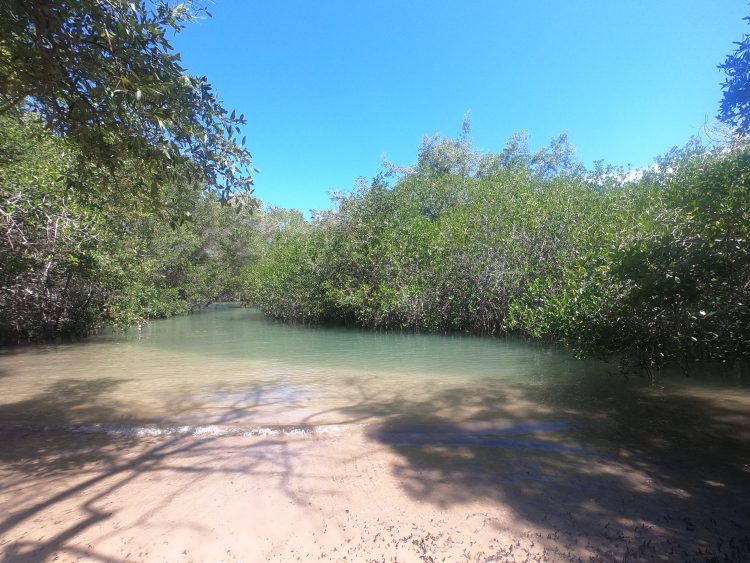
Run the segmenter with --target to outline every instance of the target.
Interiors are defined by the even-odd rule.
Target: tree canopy
[[[154,196],[165,182],[184,183],[188,181],[218,192],[226,200],[232,193],[252,191],[251,158],[240,132],[246,118],[225,109],[205,77],[190,76],[180,64],[180,57],[169,43],[168,34],[181,31],[187,22],[207,11],[188,2],[172,5],[168,1],[132,2],[121,0],[1,0],[0,5],[0,114],[24,107],[37,112],[52,131],[75,142],[82,160],[115,171],[127,160],[138,162],[141,175],[138,190]]]
[[[378,328],[517,335],[559,343],[578,355],[621,356],[624,362],[649,369],[671,362],[709,360],[729,363],[750,358],[750,343],[745,336],[750,320],[746,304],[750,296],[750,189],[750,149],[741,144],[706,148],[695,141],[658,159],[657,168],[634,176],[612,167],[587,171],[575,158],[564,134],[536,153],[530,151],[522,135],[515,135],[502,152],[483,154],[473,149],[467,139],[426,138],[418,153],[418,165],[403,171],[391,187],[379,176],[350,195],[337,197],[335,210],[317,215],[307,227],[279,234],[246,269],[243,276],[248,299],[266,313],[281,319],[309,322],[339,322]]]
[[[718,67],[726,73],[726,78],[722,86],[724,91],[720,106],[719,119],[731,126],[744,135],[750,131],[750,35],[745,35],[742,41],[736,43],[737,47],[735,52],[727,56],[726,60]],[[743,19],[750,22],[750,16]]]

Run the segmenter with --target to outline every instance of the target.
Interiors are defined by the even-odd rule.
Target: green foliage
[[[612,270],[613,278],[626,288],[623,304],[636,326],[629,344],[654,359],[709,358],[727,361],[750,355],[750,342],[747,335],[750,319],[747,305],[750,295],[750,150],[745,148],[726,152],[718,152],[685,158],[663,180],[659,203],[650,209],[643,229],[632,236],[623,247]]]
[[[123,195],[112,198],[94,182],[110,182],[113,178],[104,170],[100,175],[93,166],[87,176],[89,189],[84,193],[70,188],[67,179],[77,173],[77,145],[51,135],[33,115],[6,114],[0,117],[0,319],[0,342],[16,342],[85,334],[106,324],[123,327],[138,324],[148,319],[185,313],[219,299],[238,298],[240,288],[238,282],[241,271],[258,252],[263,235],[259,219],[253,213],[256,201],[247,195],[223,206],[213,192],[202,194],[197,186],[183,190],[183,197],[173,199],[175,210],[168,215],[155,212],[131,199],[128,182],[138,181],[128,171],[137,168],[137,163],[124,163],[118,177]],[[169,185],[160,188],[167,198],[175,192]],[[175,214],[185,219],[177,223],[168,218]]]
[[[127,326],[152,318],[188,312],[215,300],[240,297],[240,273],[260,250],[264,226],[252,215],[256,202],[251,196],[250,157],[239,129],[246,119],[224,109],[205,77],[188,76],[166,38],[206,10],[195,9],[193,3],[133,2],[122,0],[41,1],[13,0],[0,2],[0,214],[0,343],[84,334],[104,325]]]
[[[0,121],[0,209],[2,236],[0,244],[0,341],[40,339],[56,335],[86,332],[105,300],[107,264],[101,260],[100,249],[110,244],[110,237],[101,219],[66,189],[64,177],[75,161],[74,152],[66,143],[47,134],[37,122],[30,118],[19,121],[6,117]]]
[[[538,166],[547,151],[532,156],[521,143],[511,143],[505,153],[494,159],[474,153],[467,140],[447,141],[437,137],[425,140],[419,155],[419,164],[390,189],[381,177],[352,196],[339,198],[337,212],[321,214],[306,234],[283,242],[283,251],[274,246],[253,271],[255,301],[276,316],[313,320],[334,319],[371,326],[504,333],[504,322],[510,302],[521,294],[527,280],[548,270],[556,272],[563,258],[554,252],[573,253],[573,239],[582,228],[579,224],[580,209],[596,199],[599,191],[572,173],[565,164]],[[294,291],[287,293],[276,282],[282,272]],[[549,246],[548,239],[559,239],[558,247]],[[301,292],[300,285],[311,289]],[[304,267],[297,262],[304,257]]]
[[[728,55],[726,59],[719,67],[727,75],[722,87],[724,91],[720,106],[718,118],[734,128],[743,135],[747,135],[750,130],[750,35],[744,35],[743,39],[736,43],[738,47],[735,52]],[[744,21],[750,21],[750,17],[745,17]]]
[[[243,276],[251,300],[272,316],[303,321],[335,321],[375,327],[502,334],[510,332],[559,343],[580,356],[622,354],[647,366],[688,359],[719,359],[729,361],[747,356],[749,266],[748,257],[750,149],[708,151],[696,143],[659,159],[659,167],[632,182],[611,169],[587,173],[575,162],[565,136],[555,139],[549,148],[531,155],[522,136],[515,136],[504,151],[495,155],[478,155],[466,140],[425,139],[416,168],[390,168],[402,175],[392,188],[380,176],[350,196],[338,196],[336,211],[319,214],[310,226],[274,240]]]
[[[130,299],[142,304],[142,315],[147,318],[163,317],[186,312],[218,300],[237,299],[240,288],[238,282],[241,271],[254,256],[253,248],[257,247],[258,219],[254,214],[255,202],[250,200],[243,207],[237,202],[232,205],[222,205],[214,194],[208,193],[198,199],[189,220],[177,225],[170,225],[156,216],[140,224],[130,242],[139,250],[138,262],[139,276],[143,287],[137,285],[128,287],[128,292],[134,294]]]
[[[159,195],[165,183],[178,190],[197,182],[219,192],[226,200],[235,190],[249,191],[252,180],[245,174],[251,158],[240,139],[244,116],[225,111],[205,77],[187,76],[167,39],[168,32],[179,32],[197,13],[190,2],[173,5],[164,0],[145,3],[122,0],[83,0],[72,2],[57,0],[8,0],[0,3],[0,114],[25,106],[43,117],[45,124],[55,133],[71,140],[79,147],[76,157],[83,172],[93,164],[98,171],[122,172],[123,163],[136,160],[138,167],[129,169],[129,188],[153,206],[169,208]],[[122,188],[112,181],[98,186],[111,192]],[[81,192],[93,187],[86,178],[76,185]],[[69,181],[79,179],[80,174],[69,177]]]
[[[250,267],[244,274],[245,290],[248,300],[273,316],[287,320],[318,321],[325,318],[325,294],[318,278],[313,271],[316,239],[297,234],[280,237],[267,252],[262,260]]]

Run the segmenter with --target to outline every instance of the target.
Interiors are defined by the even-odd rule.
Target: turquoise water
[[[554,441],[561,447],[579,448],[582,436],[617,448],[617,441],[654,429],[671,441],[689,440],[688,432],[732,432],[735,438],[747,439],[750,390],[739,376],[710,374],[701,377],[667,376],[653,382],[641,377],[624,377],[615,365],[574,359],[563,352],[512,339],[377,332],[339,328],[286,325],[269,320],[256,311],[225,304],[191,316],[155,321],[139,332],[100,335],[77,343],[20,347],[4,351],[0,356],[0,423],[7,427],[43,427],[149,435],[167,432],[204,433],[237,433],[343,431],[353,428],[386,427],[398,443],[424,439],[424,428],[443,429],[441,441],[471,441],[490,444],[509,432],[521,435],[546,433],[567,438]]]

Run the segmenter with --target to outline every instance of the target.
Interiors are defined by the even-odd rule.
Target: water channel
[[[7,349],[0,354],[0,424],[11,426],[128,434],[190,433],[339,432],[378,425],[405,442],[434,439],[487,445],[513,439],[526,446],[549,447],[596,446],[597,451],[619,451],[625,444],[640,447],[661,444],[667,449],[694,451],[697,440],[742,469],[750,430],[750,384],[733,373],[667,374],[653,381],[641,376],[625,377],[617,365],[576,359],[560,351],[512,339],[377,332],[331,327],[308,327],[276,323],[256,311],[223,304],[190,316],[157,321],[125,334],[108,332],[79,342]]]

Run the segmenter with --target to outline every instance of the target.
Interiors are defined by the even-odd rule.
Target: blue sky
[[[515,131],[527,131],[533,149],[547,144],[551,138],[566,130],[584,164],[603,158],[607,163],[643,167],[673,146],[683,144],[716,116],[723,77],[717,66],[750,28],[741,19],[750,12],[746,0],[526,0],[431,0],[274,0],[270,1],[216,0],[209,8],[214,17],[193,23],[173,41],[190,73],[208,76],[226,107],[247,115],[247,143],[261,172],[256,177],[256,195],[271,204],[304,210],[328,208],[330,190],[351,189],[358,176],[372,177],[379,171],[383,155],[396,164],[412,164],[423,135],[440,134],[458,136],[465,112],[472,111],[473,140],[480,149],[498,151]]]

